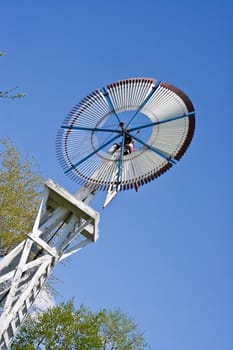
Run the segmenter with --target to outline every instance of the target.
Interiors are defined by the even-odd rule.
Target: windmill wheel
[[[160,82],[150,78],[132,78],[111,83],[105,88],[95,90],[77,104],[66,118],[58,132],[56,147],[57,156],[65,173],[75,181],[81,184],[85,183],[97,190],[108,190],[114,187],[118,191],[137,187],[155,179],[166,171],[182,157],[192,140],[195,124],[195,117],[193,104],[187,96],[179,89],[165,82]]]

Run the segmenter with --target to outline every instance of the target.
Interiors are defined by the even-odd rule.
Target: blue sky
[[[119,307],[135,319],[153,349],[172,350],[227,350],[233,347],[233,287],[232,226],[231,222],[232,208],[232,115],[230,103],[232,99],[232,52],[233,6],[231,1],[168,1],[138,0],[98,1],[52,0],[46,1],[12,0],[1,4],[0,22],[1,32],[1,50],[8,54],[0,59],[1,90],[20,85],[19,91],[27,92],[27,97],[17,101],[2,100],[0,107],[0,137],[10,137],[23,155],[27,153],[34,156],[44,173],[73,194],[79,189],[62,171],[55,156],[55,141],[57,130],[72,107],[88,93],[113,81],[134,77],[150,77],[166,81],[182,89],[191,99],[196,109],[197,124],[193,141],[187,152],[177,165],[164,175],[141,189],[139,193],[128,191],[119,195],[106,210],[101,209],[104,195],[99,193],[92,206],[101,212],[100,233],[99,240],[76,255],[65,265],[57,268],[58,283],[57,288],[66,300],[73,297],[77,306],[82,303],[94,309]]]

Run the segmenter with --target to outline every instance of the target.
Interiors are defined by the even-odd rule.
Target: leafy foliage
[[[143,334],[139,333],[138,328],[134,321],[128,318],[127,314],[123,313],[119,310],[110,311],[104,310],[101,315],[101,323],[99,331],[103,342],[103,347],[100,348],[104,350],[121,349],[125,349],[129,350],[138,349],[144,349],[148,348],[145,343],[144,339]]]
[[[83,306],[76,310],[75,309],[72,301],[69,301],[46,311],[45,313],[32,316],[25,323],[12,346],[11,350],[34,350],[38,349],[59,350],[73,350],[77,349],[88,350],[139,350],[148,349],[142,334],[140,334],[135,323],[118,310],[114,311],[108,311],[104,309],[95,313],[91,311]]]
[[[35,161],[27,156],[23,161],[21,161],[19,152],[13,144],[7,139],[0,140],[2,148],[0,148],[0,222],[0,255],[5,255],[14,247],[24,239],[27,233],[31,231],[38,207],[40,201],[43,179],[36,166]]]

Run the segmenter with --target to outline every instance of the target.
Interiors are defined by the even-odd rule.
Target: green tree
[[[104,309],[98,312],[93,312],[83,306],[75,310],[72,300],[67,303],[64,303],[48,310],[42,314],[33,315],[29,317],[16,338],[12,346],[11,350],[40,350],[44,349],[51,350],[108,350],[141,350],[148,349],[148,345],[146,344],[143,336],[138,330],[137,326],[134,321],[128,318],[126,314],[122,313],[118,310],[114,311],[108,311]]]
[[[39,205],[41,197],[43,178],[34,160],[26,156],[25,159],[21,160],[19,152],[16,148],[13,143],[6,139],[2,139],[0,142],[0,223],[0,257],[6,254],[26,237],[26,235],[31,231]]]
[[[120,310],[116,310],[112,311],[103,310],[100,317],[100,323],[99,334],[102,340],[102,345],[101,350],[122,350],[120,349],[129,350],[135,350],[148,349],[148,346],[145,341],[143,334],[139,332],[138,327],[134,321],[128,317],[126,313],[122,313]]]

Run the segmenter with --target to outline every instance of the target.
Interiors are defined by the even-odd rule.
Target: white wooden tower
[[[98,237],[98,233],[99,213],[94,210],[84,202],[89,202],[93,196],[91,192],[88,188],[84,188],[76,197],[72,195],[51,180],[48,180],[45,185],[44,195],[32,230],[24,241],[13,249],[10,253],[0,260],[0,308],[1,312],[0,321],[0,350],[8,350],[17,332],[28,313],[36,298],[49,278],[57,263],[91,243],[96,241]]]

